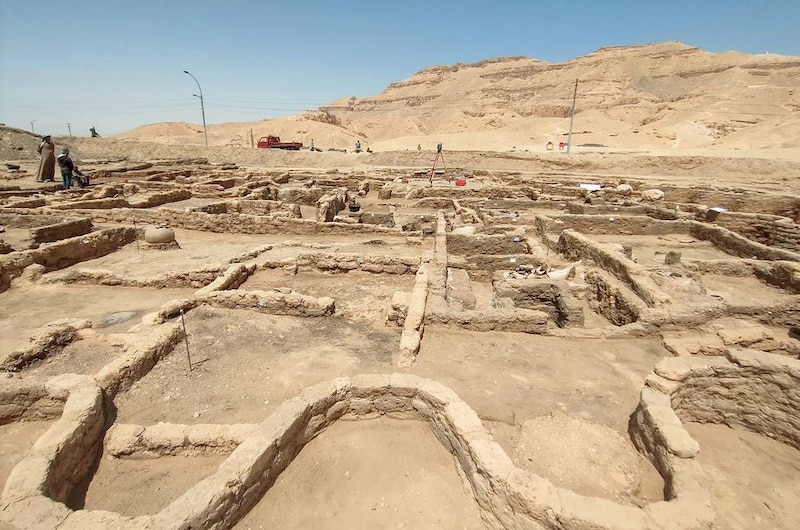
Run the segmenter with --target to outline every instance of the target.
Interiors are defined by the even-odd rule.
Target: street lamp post
[[[192,95],[200,99],[201,107],[202,120],[203,124],[205,141],[205,146],[208,147],[208,142],[206,124],[204,109],[204,103],[202,90],[198,81],[187,69],[182,72],[188,75],[194,80],[198,87],[199,95],[195,94]]]

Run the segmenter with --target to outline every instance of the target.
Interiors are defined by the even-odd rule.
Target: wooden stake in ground
[[[136,222],[135,217],[133,218],[135,233],[135,238],[137,250],[137,254],[141,253],[140,252],[138,236],[138,230]]]
[[[180,312],[183,329],[184,335],[184,340],[186,348],[189,367],[190,372],[193,370],[190,352],[188,342],[188,335],[186,331],[185,321],[184,314],[184,310],[181,308]]]

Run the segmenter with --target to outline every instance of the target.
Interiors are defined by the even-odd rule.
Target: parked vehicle
[[[259,148],[273,148],[289,150],[300,150],[304,145],[300,142],[281,142],[280,137],[276,136],[264,136],[259,139],[257,146]]]

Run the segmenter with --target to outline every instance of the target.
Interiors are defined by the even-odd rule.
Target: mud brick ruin
[[[598,192],[582,188],[582,177],[454,167],[447,171],[468,177],[465,188],[392,167],[340,171],[250,168],[198,159],[172,159],[134,166],[123,161],[94,161],[92,187],[66,192],[5,186],[0,193],[0,338],[0,440],[3,446],[0,522],[11,528],[70,529],[171,529],[277,527],[277,488],[292,488],[291,468],[338,426],[378,422],[389,436],[401,420],[432,434],[450,463],[454,487],[436,489],[465,495],[442,507],[438,527],[529,529],[704,529],[750,522],[753,528],[792,527],[798,493],[778,485],[739,488],[713,459],[719,444],[750,435],[764,458],[791,474],[800,446],[800,298],[800,200],[796,195],[707,187],[651,184],[635,178],[607,179]],[[319,472],[316,488],[337,488],[349,478],[328,480]],[[777,520],[751,511],[752,502],[769,504]],[[161,469],[148,483],[132,470]],[[366,512],[379,517],[387,505],[376,500]],[[149,243],[146,231],[159,227],[162,238]],[[194,474],[180,475],[169,466],[180,464]],[[746,496],[725,502],[719,491]],[[407,443],[411,455],[418,437]]]

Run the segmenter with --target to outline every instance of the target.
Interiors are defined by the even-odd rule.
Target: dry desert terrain
[[[260,528],[795,529],[800,523],[800,214],[799,57],[711,53],[674,42],[638,47],[608,48],[560,65],[520,57],[428,68],[370,98],[347,98],[288,119],[209,125],[209,148],[198,125],[162,122],[108,138],[57,137],[92,181],[89,187],[62,190],[60,184],[35,182],[38,136],[0,127],[0,485],[0,528]],[[250,147],[252,136],[276,135],[306,145],[298,152]],[[579,92],[571,154],[557,147],[567,136],[575,78]]]

